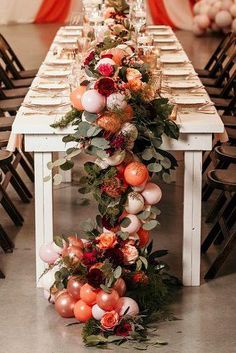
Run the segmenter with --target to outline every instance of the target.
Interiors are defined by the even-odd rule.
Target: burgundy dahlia
[[[89,252],[85,252],[83,255],[82,261],[84,265],[89,266],[90,266],[96,263],[97,261],[97,252],[95,249]]]
[[[95,52],[93,51],[91,51],[87,57],[86,57],[84,61],[84,65],[89,65],[91,61],[95,58]]]
[[[115,83],[113,79],[106,77],[102,78],[101,78],[96,82],[95,87],[95,89],[102,95],[108,97],[108,96],[116,91]]]
[[[123,264],[124,257],[122,251],[118,248],[109,248],[111,249],[107,249],[104,253],[104,256],[116,267]]]
[[[106,53],[108,54],[103,54],[102,53],[101,58],[108,58],[112,59],[113,58],[113,54],[110,54]]]
[[[117,336],[121,336],[125,337],[129,336],[129,335],[132,330],[132,325],[130,323],[126,322],[122,322],[119,326],[117,326],[115,333]]]
[[[103,273],[100,269],[94,268],[89,271],[86,277],[87,277],[87,280],[88,284],[95,288],[100,288],[100,285],[105,283],[105,277]]]
[[[114,137],[110,142],[110,144],[115,150],[124,149],[125,147],[126,140],[124,134],[122,133],[120,133]]]

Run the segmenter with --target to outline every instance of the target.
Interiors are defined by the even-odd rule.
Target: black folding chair
[[[0,56],[4,62],[6,66],[6,70],[9,71],[14,79],[31,78],[35,77],[36,73],[37,75],[37,71],[36,69],[32,70],[25,70],[22,64],[13,50],[7,41],[1,33],[0,36]]]

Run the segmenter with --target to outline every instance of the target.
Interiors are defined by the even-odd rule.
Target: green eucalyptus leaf
[[[148,262],[146,258],[142,256],[139,257],[139,258],[142,262],[146,270],[148,267]]]
[[[109,294],[111,293],[111,289],[106,286],[102,284],[101,283],[100,287],[103,291]]]
[[[53,178],[53,182],[55,186],[56,184],[56,186],[61,184],[62,180],[62,175],[60,174],[55,174]]]
[[[101,149],[104,150],[110,147],[110,144],[109,143],[105,138],[101,137],[96,137],[92,139],[91,138],[91,143],[92,145]]]
[[[158,221],[154,220],[152,220],[148,222],[144,224],[143,224],[142,228],[145,230],[148,230],[149,231],[153,229],[158,225]]]
[[[44,177],[43,180],[45,182],[49,182],[47,181],[51,180],[51,175],[48,175]]]
[[[95,122],[97,118],[97,114],[92,113],[85,111],[84,110],[83,115],[84,117],[87,122],[91,123]]]
[[[158,163],[151,163],[148,165],[148,170],[151,172],[153,172],[157,173],[161,171],[162,169],[162,165]]]
[[[152,159],[154,155],[153,153],[153,149],[151,148],[147,148],[147,150],[146,148],[142,154],[142,158],[145,160],[149,160]]]
[[[172,180],[170,174],[166,173],[163,173],[162,176],[163,181],[168,184],[172,182]]]
[[[115,279],[116,279],[120,278],[122,274],[122,270],[121,266],[118,266],[114,271],[114,273],[113,274]]]
[[[93,125],[92,125],[87,132],[87,136],[90,137],[98,135],[102,130],[99,126]]]
[[[60,168],[61,170],[66,171],[72,169],[74,165],[74,162],[70,160],[67,160],[65,163],[60,166]]]
[[[131,223],[131,222],[130,218],[126,217],[124,218],[123,218],[121,222],[121,226],[124,228],[127,228]]]
[[[164,159],[160,161],[160,162],[163,167],[163,168],[167,169],[171,168],[171,162],[166,156]]]

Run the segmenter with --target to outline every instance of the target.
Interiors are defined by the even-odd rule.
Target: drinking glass
[[[71,13],[70,22],[70,26],[77,26],[81,24],[82,16],[81,17],[81,12],[73,12]]]

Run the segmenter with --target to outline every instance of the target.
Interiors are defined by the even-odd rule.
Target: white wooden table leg
[[[183,236],[183,284],[186,286],[200,286],[200,263],[201,227],[201,205],[202,183],[202,151],[185,151],[184,192],[184,203]]]
[[[53,201],[52,184],[52,180],[44,182],[44,177],[52,173],[50,171],[47,167],[47,163],[52,160],[52,153],[48,152],[35,152],[34,156],[35,160],[35,233],[36,255],[36,280],[38,285],[38,280],[45,268],[45,264],[39,257],[39,249],[42,244],[49,242],[53,240]]]

